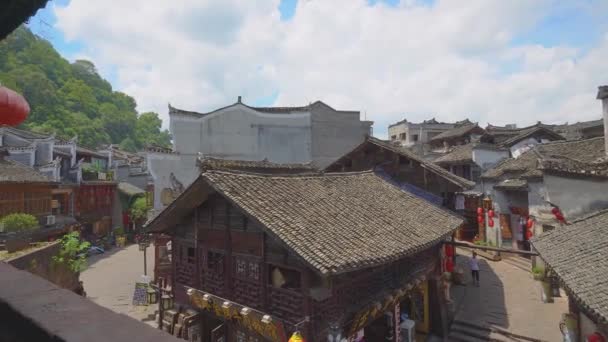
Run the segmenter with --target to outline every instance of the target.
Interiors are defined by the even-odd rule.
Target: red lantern
[[[478,215],[482,215],[484,211],[483,208],[479,207],[477,209],[477,213]]]
[[[491,217],[488,221],[488,225],[489,227],[493,227],[494,225],[494,221]]]
[[[606,339],[600,334],[596,332],[588,336],[587,339],[588,342],[606,342]]]
[[[454,265],[452,259],[453,258],[446,258],[445,265],[445,270],[450,273],[454,271]]]
[[[530,229],[526,230],[526,239],[529,240],[533,237],[533,235],[532,230],[528,230]]]
[[[490,209],[488,212],[488,216],[490,217],[494,217],[494,210]]]
[[[448,257],[453,257],[454,253],[454,246],[452,245],[445,245],[445,255]]]
[[[528,218],[528,220],[526,222],[526,227],[527,229],[531,229],[532,228],[534,224],[534,220],[532,218]]]
[[[16,126],[23,122],[27,117],[30,111],[29,104],[21,95],[10,89],[0,86],[0,125]]]
[[[479,215],[477,216],[477,220],[479,224],[483,223],[484,219],[483,216]]]

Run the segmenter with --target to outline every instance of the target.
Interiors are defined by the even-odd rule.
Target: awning
[[[141,195],[145,194],[145,191],[138,187],[126,182],[119,182],[118,185],[118,191],[128,196],[134,196]]]

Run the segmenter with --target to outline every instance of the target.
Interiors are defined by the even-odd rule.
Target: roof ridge
[[[604,209],[598,210],[581,216],[571,221],[568,225],[569,226],[576,223],[590,219],[604,214],[608,213],[608,208],[606,208]]]
[[[373,174],[373,170],[358,171],[348,172],[329,172],[317,171],[297,173],[281,173],[277,174],[246,171],[230,169],[210,169],[212,170],[207,170],[201,173],[202,176],[208,173],[224,174],[228,174],[240,176],[248,176],[264,178],[318,178],[327,177],[350,176],[356,176],[366,174]]]

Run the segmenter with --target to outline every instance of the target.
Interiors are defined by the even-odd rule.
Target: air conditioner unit
[[[56,222],[56,217],[53,215],[50,215],[46,216],[46,224],[47,226],[54,225]]]

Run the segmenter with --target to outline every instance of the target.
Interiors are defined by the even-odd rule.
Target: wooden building
[[[337,341],[363,334],[368,341],[378,341],[399,335],[401,319],[406,314],[415,321],[419,332],[443,334],[442,313],[444,300],[439,293],[438,279],[442,273],[441,246],[463,222],[461,218],[387,182],[372,172],[334,173],[262,174],[222,170],[204,171],[175,201],[146,225],[150,232],[171,235],[173,271],[173,292],[178,306],[192,308],[202,313],[200,324],[202,341],[285,341],[294,331],[300,331],[307,341]]]
[[[327,167],[324,171],[329,172],[343,172],[373,170],[377,171],[407,190],[427,199],[453,209],[454,194],[474,187],[475,183],[456,175],[434,163],[427,160],[406,148],[371,137],[368,137],[363,143]]]
[[[26,213],[36,216],[41,222],[52,213],[51,203],[52,197],[51,191],[55,185],[48,177],[29,167],[5,158],[8,154],[8,150],[0,148],[0,217],[13,213]]]

